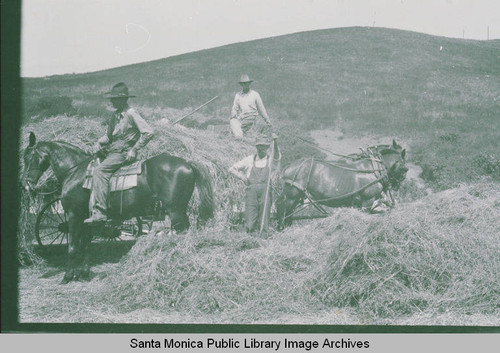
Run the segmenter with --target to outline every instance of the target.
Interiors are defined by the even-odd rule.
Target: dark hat
[[[125,83],[121,82],[119,83],[118,83],[113,86],[111,91],[104,94],[104,98],[122,98],[137,97],[134,95],[129,95],[129,91],[128,88]]]
[[[270,143],[268,139],[264,137],[257,137],[255,142],[255,146],[263,145],[268,146],[270,145]]]
[[[238,84],[239,83],[250,83],[254,81],[252,80],[251,80],[247,74],[242,74],[240,77]]]

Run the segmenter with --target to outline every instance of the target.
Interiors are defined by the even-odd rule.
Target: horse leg
[[[170,219],[171,224],[170,228],[178,233],[187,230],[190,226],[189,218],[186,214],[190,198],[194,191],[195,183],[194,173],[190,171],[186,171],[185,173],[178,172],[173,178],[173,180],[169,180],[166,175],[162,174],[158,176],[156,181],[148,181],[153,191],[161,201],[163,207]],[[149,178],[153,179],[151,172]]]
[[[176,207],[175,209],[171,209],[167,212],[170,218],[171,224],[171,229],[178,233],[182,232],[188,229],[190,226],[189,218],[186,213],[187,209],[187,205],[184,207]]]
[[[366,210],[371,214],[384,212],[384,210],[379,208],[385,204],[383,197],[383,191],[381,185],[376,184],[369,188],[364,191],[359,197],[361,203],[361,207]]]
[[[382,203],[380,199],[374,199],[370,207],[369,206],[368,212],[371,214],[380,213],[382,212],[377,209],[381,206]]]
[[[279,218],[283,217],[281,221],[279,226],[281,230],[287,227],[291,226],[292,222],[291,216],[296,208],[303,199],[303,194],[300,190],[295,187],[285,184],[283,191],[282,198],[282,209],[283,207],[282,213]]]
[[[92,236],[91,232],[89,227],[82,223],[81,236],[81,250],[83,257],[83,261],[80,271],[79,269],[79,274],[78,278],[86,281],[90,279],[90,272],[89,253]]]
[[[301,202],[302,198],[298,198],[294,199],[288,199],[285,207],[286,211],[285,216],[285,220],[284,224],[286,228],[292,225],[292,218],[293,212]]]
[[[391,202],[382,197],[374,200],[372,205],[369,210],[369,213],[382,213],[391,209],[393,206]]]
[[[65,274],[61,283],[66,284],[73,280],[75,273],[76,258],[78,254],[79,243],[80,241],[77,231],[77,222],[76,217],[73,211],[70,211],[67,213],[69,230],[68,249],[68,259],[67,266]]]
[[[88,264],[88,260],[89,234],[88,230],[86,226],[83,222],[85,217],[78,216],[74,216],[74,233],[76,236],[75,244],[74,267],[74,280],[84,280],[88,279],[90,273],[90,269]]]

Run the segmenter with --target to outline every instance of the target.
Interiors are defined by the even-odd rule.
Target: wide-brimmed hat
[[[134,95],[130,95],[129,92],[128,88],[125,83],[121,82],[116,84],[112,87],[111,92],[107,92],[104,94],[104,98],[122,98],[137,97]]]
[[[264,137],[257,137],[255,142],[255,146],[259,146],[260,145],[264,146],[269,146],[270,144],[270,143],[268,139]]]
[[[238,84],[239,82],[239,84],[244,83],[250,83],[254,81],[252,80],[251,80],[247,74],[242,74],[240,77]]]

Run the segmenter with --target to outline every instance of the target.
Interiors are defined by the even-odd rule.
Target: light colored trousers
[[[235,118],[231,118],[233,119],[230,119],[230,127],[233,134],[236,138],[241,138],[253,128],[255,124],[255,121],[246,125],[242,125],[241,121]]]
[[[109,182],[112,174],[120,168],[126,160],[126,155],[125,151],[124,153],[110,153],[95,169],[93,173],[93,189],[95,202],[94,209],[96,208],[103,212],[106,212],[109,193]]]

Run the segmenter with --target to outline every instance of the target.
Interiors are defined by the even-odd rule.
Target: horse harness
[[[88,159],[84,159],[83,161],[76,164],[66,169],[61,173],[65,174],[74,169],[80,166],[85,163],[89,163],[89,159],[91,162],[96,155],[91,155]],[[123,212],[123,198],[125,178],[122,178],[121,182],[120,205],[120,216]],[[25,170],[31,170],[31,166],[33,162],[33,158],[36,153],[39,157],[43,157],[41,153],[36,149],[36,146],[33,146],[33,154],[30,159],[28,166]],[[57,188],[49,192],[39,193],[42,195],[50,195],[59,192],[59,188]],[[31,184],[30,180],[26,179],[28,185],[31,189],[35,189]],[[38,167],[33,170],[37,171],[41,169]]]
[[[90,155],[88,159],[85,159],[81,162],[77,163],[74,165],[62,171],[61,174],[64,175],[70,171],[80,166],[85,163],[89,163],[95,156],[96,155]],[[31,170],[31,163],[32,165],[34,155],[36,154],[40,157],[44,156],[36,149],[36,145],[32,147],[33,149],[33,154],[31,157],[27,169],[26,167],[24,171]],[[52,194],[58,191],[57,189],[53,191],[45,193],[41,193],[42,195],[47,194]],[[31,184],[29,180],[25,179],[29,186]],[[38,171],[41,169],[38,167],[33,170]],[[34,189],[31,185],[30,188]]]
[[[383,192],[387,193],[391,199],[392,204],[394,204],[394,200],[389,187],[387,169],[382,162],[380,152],[374,148],[370,147],[365,151],[362,152],[368,157],[363,157],[363,159],[370,159],[373,169],[363,170],[359,170],[347,167],[334,163],[326,161],[321,161],[321,162],[334,167],[357,173],[375,174],[376,179],[359,189],[341,196],[328,198],[319,200],[314,200],[308,189],[314,163],[315,161],[313,156],[310,160],[309,170],[304,187],[297,183],[296,180],[304,165],[308,159],[304,159],[304,160],[297,170],[292,181],[288,180],[284,182],[295,187],[304,193],[305,196],[314,207],[324,215],[328,215],[328,212],[318,203],[321,202],[339,200],[355,195],[362,192],[374,184],[381,183],[383,188]],[[284,218],[289,218],[302,209],[301,208]]]

